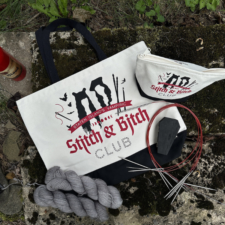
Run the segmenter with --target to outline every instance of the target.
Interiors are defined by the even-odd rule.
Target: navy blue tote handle
[[[87,29],[84,24],[75,21],[70,19],[63,18],[54,21],[46,27],[42,27],[38,30],[35,32],[36,36],[36,38],[43,61],[46,69],[51,81],[51,83],[55,83],[59,81],[60,79],[57,72],[53,59],[52,51],[51,48],[49,40],[50,33],[55,31],[64,30],[71,30],[74,28],[78,32],[83,35],[83,36],[87,41],[95,50],[99,61],[103,60],[107,58],[105,54],[98,45],[92,35]],[[57,27],[61,26],[62,25],[68,26],[65,28],[61,28],[57,29]]]

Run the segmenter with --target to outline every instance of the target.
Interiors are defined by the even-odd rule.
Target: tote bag
[[[45,164],[48,169],[54,166],[60,166],[62,170],[70,169],[75,171],[79,175],[88,175],[94,178],[101,178],[111,185],[121,182],[143,172],[129,173],[127,166],[133,165],[127,162],[118,157],[123,157],[150,167],[153,167],[147,148],[146,141],[146,133],[149,120],[159,108],[169,103],[161,102],[155,103],[143,97],[139,94],[134,75],[137,55],[144,51],[146,48],[145,42],[140,42],[106,59],[106,57],[84,25],[71,20],[61,19],[54,22],[47,27],[39,30],[36,35],[42,57],[51,80],[53,84],[50,86],[21,99],[17,103],[20,112],[24,122]],[[102,61],[67,78],[60,81],[59,80],[54,64],[49,43],[49,35],[51,31],[55,31],[58,25],[66,25],[70,28],[74,28],[81,33],[92,46],[96,50],[98,58]],[[174,107],[162,112],[155,120],[152,129],[150,140],[152,144],[151,148],[156,159],[161,164],[167,163],[180,156],[182,147],[186,136],[186,127],[177,109]],[[156,145],[158,134],[158,122],[164,117],[174,118],[179,121],[180,129],[167,156],[158,154]]]
[[[225,69],[221,68],[215,68],[209,69],[195,64],[174,60],[169,59],[151,54],[148,49],[142,53],[138,55],[137,59],[136,74],[137,84],[139,88],[140,94],[144,97],[154,100],[163,100],[171,102],[181,102],[185,101],[192,95],[196,93],[207,86],[215,82],[220,80],[225,79]]]

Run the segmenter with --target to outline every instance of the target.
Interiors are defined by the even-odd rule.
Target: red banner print
[[[94,118],[99,115],[112,110],[119,108],[130,106],[132,106],[131,101],[130,99],[130,101],[126,101],[113,104],[109,106],[104,107],[88,115],[80,120],[72,126],[69,130],[72,133],[77,129],[88,121]]]

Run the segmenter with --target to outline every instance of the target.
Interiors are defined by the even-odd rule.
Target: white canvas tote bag
[[[196,93],[207,86],[215,82],[220,80],[225,79],[225,69],[221,68],[214,68],[210,69],[190,63],[174,60],[169,59],[151,54],[150,50],[148,49],[143,52],[144,53],[138,55],[137,60],[136,73],[136,77],[140,93],[144,97],[154,100],[163,100],[171,102],[181,102],[187,100],[187,98]]]
[[[40,50],[47,70],[55,81],[52,85],[17,101],[18,107],[24,122],[47,168],[48,169],[54,166],[60,166],[61,170],[70,169],[81,175],[87,174],[94,178],[100,178],[104,180],[109,184],[114,184],[142,173],[129,173],[127,167],[129,163],[118,157],[123,157],[153,168],[147,148],[146,141],[146,134],[148,123],[150,119],[158,109],[169,103],[161,102],[150,104],[152,101],[142,97],[139,93],[134,76],[137,55],[143,52],[146,48],[145,42],[140,42],[111,57],[106,59],[63,80],[57,82],[57,72],[55,68],[53,74],[49,68],[53,67],[50,62],[54,64],[52,59],[50,59],[46,53],[46,49],[50,48],[49,39]],[[174,107],[162,112],[155,120],[152,129],[150,140],[152,144],[152,150],[157,161],[162,164],[166,163],[180,156],[181,151],[186,135],[186,127],[176,107]],[[158,122],[164,117],[174,118],[179,121],[180,129],[168,155],[162,155],[158,154],[156,145],[158,134]],[[36,36],[41,47],[40,40],[48,40],[50,31],[56,30],[58,25],[65,24],[75,28],[87,38],[90,42],[94,43],[96,51],[101,51],[101,50],[94,41],[93,37],[88,37],[83,31],[87,32],[83,25],[70,20],[61,19],[53,22],[48,28],[41,28]],[[98,56],[104,56],[103,52],[98,52]]]

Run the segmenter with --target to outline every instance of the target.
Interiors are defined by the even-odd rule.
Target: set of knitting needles
[[[193,171],[189,172],[183,179],[178,182],[178,180],[170,174],[165,171],[164,172],[164,168],[157,168],[153,169],[137,163],[122,157],[118,157],[120,158],[136,165],[141,166],[141,168],[139,167],[126,167],[134,170],[127,171],[129,172],[139,172],[146,171],[144,172],[151,171],[158,172],[165,184],[169,190],[169,192],[163,197],[167,199],[168,199],[172,197],[175,193],[175,195],[171,203],[172,204],[176,198],[182,187],[185,191],[193,191],[200,194],[205,196],[205,197],[213,200],[220,204],[225,205],[219,201],[206,195],[195,190],[189,187],[189,186],[206,189],[206,190],[217,191],[216,189],[209,188],[191,184],[186,182],[185,182],[190,175],[191,175]],[[169,181],[165,176],[164,174],[168,175],[171,179],[177,183],[173,188],[172,184]]]
[[[190,191],[198,193],[205,196],[205,197],[213,200],[220,204],[225,205],[219,201],[216,200],[208,196],[193,189],[193,187],[205,189],[206,190],[217,191],[217,190],[210,188],[191,184],[186,182],[189,176],[193,173],[196,168],[200,158],[202,150],[203,141],[203,137],[202,130],[200,122],[195,114],[191,110],[184,106],[177,103],[173,103],[175,104],[170,104],[165,106],[161,108],[154,114],[149,123],[146,136],[146,141],[151,160],[155,168],[150,168],[122,157],[118,157],[120,158],[134,164],[135,164],[141,167],[127,167],[133,169],[128,172],[142,172],[153,171],[158,172],[169,191],[164,197],[164,198],[168,199],[174,196],[171,203],[172,204],[178,195],[181,189],[183,189],[188,192]],[[196,144],[192,151],[187,158],[176,164],[172,166],[166,168],[162,168],[160,164],[156,160],[151,150],[150,142],[149,138],[150,134],[150,130],[154,120],[157,116],[159,114],[166,109],[171,107],[178,107],[183,108],[189,111],[195,119],[197,124],[198,130],[198,136]],[[192,165],[190,171],[180,181],[169,173],[181,168],[191,163]],[[166,176],[170,177],[174,181],[178,184],[173,187]]]

